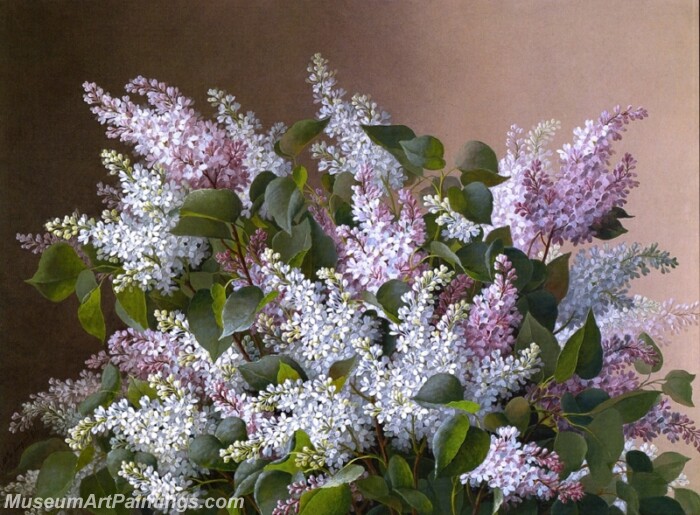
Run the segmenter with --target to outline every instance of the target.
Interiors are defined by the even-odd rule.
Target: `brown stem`
[[[251,359],[244,346],[242,342],[242,341],[238,335],[234,334],[233,337],[238,349],[246,360],[250,363]]]
[[[235,250],[240,264],[250,285],[253,286],[254,284],[250,274],[242,252],[242,245],[235,225],[231,225],[231,232],[233,236],[233,239],[236,245],[236,249]]]

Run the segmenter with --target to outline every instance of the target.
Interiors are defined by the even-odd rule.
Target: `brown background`
[[[93,185],[105,177],[98,158],[101,148],[113,146],[81,100],[81,82],[91,79],[117,95],[126,81],[139,74],[169,82],[196,98],[201,110],[210,112],[205,102],[207,87],[222,87],[237,95],[244,108],[255,110],[267,126],[278,119],[287,122],[314,114],[304,70],[311,55],[320,50],[332,62],[345,89],[370,93],[400,122],[443,139],[450,156],[465,139],[482,139],[503,153],[505,130],[515,122],[527,127],[546,117],[562,120],[562,143],[576,125],[617,103],[646,105],[652,117],[632,127],[621,147],[637,156],[642,184],[631,200],[630,238],[646,243],[656,241],[679,258],[682,267],[669,276],[656,275],[638,282],[636,290],[653,297],[691,301],[700,297],[698,273],[698,4],[696,0],[616,1],[390,1],[126,2],[26,2],[2,0],[0,6],[0,150],[2,229],[0,383],[2,387],[0,418],[1,455],[9,457],[23,439],[5,432],[9,416],[30,393],[44,389],[48,377],[75,377],[84,358],[99,349],[97,342],[81,332],[75,314],[75,301],[53,306],[21,281],[32,275],[37,259],[19,250],[13,239],[14,232],[40,231],[44,220],[76,209],[93,214],[99,213]],[[668,364],[700,373],[700,348],[697,328],[676,339]],[[700,488],[700,458],[691,463],[694,486]]]

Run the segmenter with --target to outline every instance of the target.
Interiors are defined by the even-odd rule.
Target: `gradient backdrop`
[[[339,71],[340,84],[350,91],[370,92],[396,121],[444,140],[449,158],[464,140],[486,140],[502,155],[506,130],[512,122],[527,127],[546,117],[562,120],[561,144],[575,126],[618,103],[646,106],[651,118],[634,124],[619,148],[632,152],[639,161],[640,188],[634,192],[628,211],[637,217],[627,222],[629,238],[646,243],[657,241],[679,258],[682,267],[669,276],[656,275],[637,282],[636,291],[655,298],[699,299],[698,90],[698,4],[696,0],[599,1],[260,1],[256,2],[122,1],[85,2],[0,0],[0,147],[1,199],[0,386],[0,471],[16,465],[17,447],[36,435],[11,435],[5,431],[11,414],[30,393],[44,389],[49,377],[75,377],[87,356],[100,349],[96,341],[82,333],[75,314],[76,300],[53,306],[21,281],[32,275],[38,259],[18,249],[13,233],[40,231],[45,219],[79,210],[94,214],[100,213],[93,186],[105,176],[97,155],[104,146],[114,147],[81,100],[81,82],[91,79],[117,95],[126,81],[140,73],[178,86],[207,113],[206,90],[214,86],[232,91],[245,108],[256,111],[266,125],[278,120],[289,122],[314,115],[304,71],[311,54],[321,51]],[[667,352],[667,366],[700,372],[700,333],[695,329],[675,339],[675,347]],[[700,455],[686,448],[695,459],[689,466],[695,489],[700,487]]]

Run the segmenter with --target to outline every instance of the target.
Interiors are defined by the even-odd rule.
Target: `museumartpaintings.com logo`
[[[161,502],[151,502],[145,499],[140,499],[122,494],[117,494],[101,497],[92,494],[86,497],[73,497],[51,498],[29,497],[18,494],[11,495],[4,497],[3,509],[8,510],[20,510],[36,509],[48,511],[69,509],[88,510],[114,509],[120,507],[127,509],[148,509],[162,511],[168,513],[176,512],[181,513],[187,510],[203,509],[225,509],[230,510],[234,508],[242,509],[244,505],[243,497],[197,499],[190,497],[182,497],[165,500]]]

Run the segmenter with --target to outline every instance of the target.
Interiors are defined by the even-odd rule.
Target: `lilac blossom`
[[[127,92],[145,96],[150,108],[135,103],[127,96],[120,98],[114,97],[95,84],[86,82],[84,99],[100,122],[108,126],[107,135],[132,145],[137,154],[144,156],[148,167],[159,165],[164,169],[168,180],[179,184],[184,182],[193,188],[229,188],[240,193],[247,191],[247,187],[252,180],[242,163],[246,144],[244,140],[231,138],[226,131],[213,122],[204,120],[193,108],[193,101],[181,94],[178,89],[152,79],[137,77],[125,86]]]
[[[559,474],[563,469],[563,465],[556,453],[551,452],[532,443],[524,444],[516,438],[521,435],[515,427],[508,426],[497,429],[497,434],[491,436],[491,445],[486,459],[472,471],[460,476],[461,483],[477,487],[484,483],[493,489],[500,488],[507,504],[516,504],[529,497],[544,499],[558,498],[563,502],[580,500],[584,494],[582,485],[574,481],[560,480]]]

